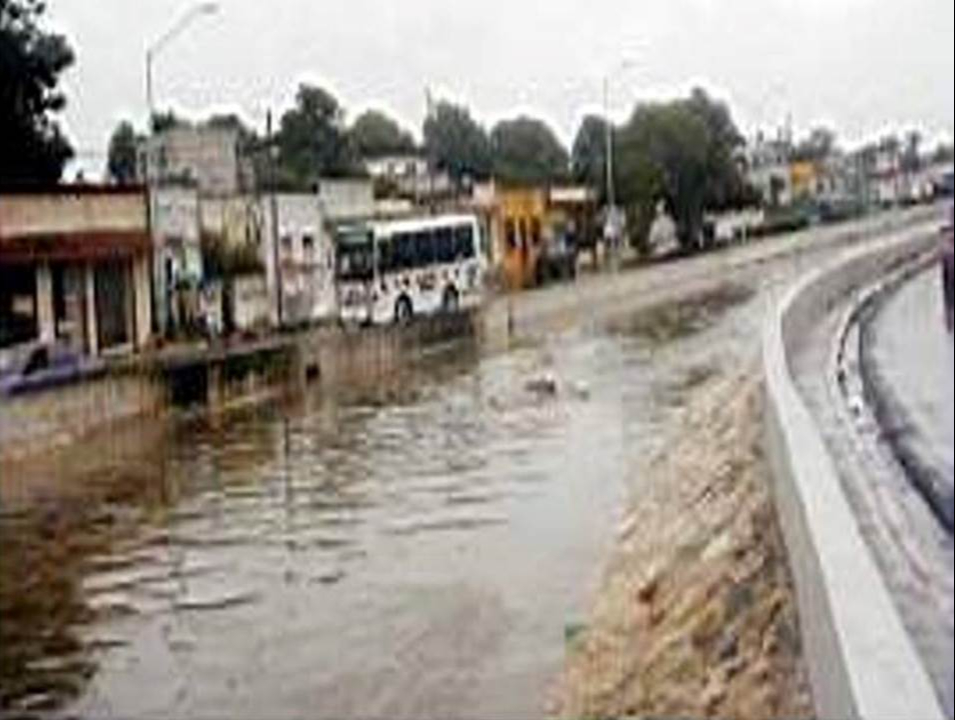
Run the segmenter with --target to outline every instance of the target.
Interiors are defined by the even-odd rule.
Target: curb
[[[803,645],[817,714],[822,718],[926,719],[945,717],[928,676],[909,637],[852,510],[832,458],[810,412],[796,388],[789,361],[793,349],[817,321],[846,297],[930,246],[936,240],[921,228],[843,253],[835,262],[806,276],[789,289],[771,313],[763,329],[762,344],[767,413],[767,453],[774,475],[773,491],[794,578]]]

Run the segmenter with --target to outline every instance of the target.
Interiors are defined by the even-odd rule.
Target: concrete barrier
[[[794,576],[804,650],[817,714],[824,718],[857,718],[895,720],[903,718],[944,718],[944,714],[926,672],[896,608],[843,489],[836,467],[810,412],[796,388],[788,358],[816,323],[851,293],[931,247],[936,239],[924,226],[844,253],[833,263],[809,275],[792,287],[770,314],[762,335],[767,414],[767,451],[774,470],[774,497]]]

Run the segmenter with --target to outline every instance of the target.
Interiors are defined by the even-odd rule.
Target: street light
[[[154,115],[154,107],[152,67],[154,60],[158,53],[191,24],[200,17],[215,14],[219,8],[218,3],[211,1],[205,1],[194,5],[173,25],[151,45],[146,49],[146,85],[147,101],[150,124]]]
[[[610,81],[613,76],[620,73],[634,65],[633,60],[625,59],[616,64],[603,78],[603,91],[605,126],[605,156],[607,199],[607,216],[605,220],[605,234],[609,234],[616,245],[620,222],[615,203],[615,198],[613,172],[613,129],[610,114]]]

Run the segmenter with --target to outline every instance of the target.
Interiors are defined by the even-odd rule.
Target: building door
[[[130,343],[132,335],[132,295],[129,285],[129,279],[131,271],[130,263],[125,260],[110,260],[98,263],[95,267],[95,294],[98,342],[101,350],[106,350],[110,348]]]
[[[85,352],[88,348],[86,341],[86,292],[84,266],[73,263],[56,263],[51,266],[55,335],[77,352]]]

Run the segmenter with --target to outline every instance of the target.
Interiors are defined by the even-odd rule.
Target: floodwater
[[[490,353],[470,344],[454,345],[372,392],[324,399],[315,393],[223,416],[133,424],[69,451],[18,467],[3,478],[0,523],[0,710],[98,717],[539,717],[548,685],[562,665],[566,638],[585,616],[628,494],[640,492],[634,470],[641,457],[658,449],[661,428],[689,388],[711,372],[712,329],[721,313],[750,296],[745,292],[728,295],[706,314],[676,313],[672,333],[658,332],[667,316],[562,332]]]

